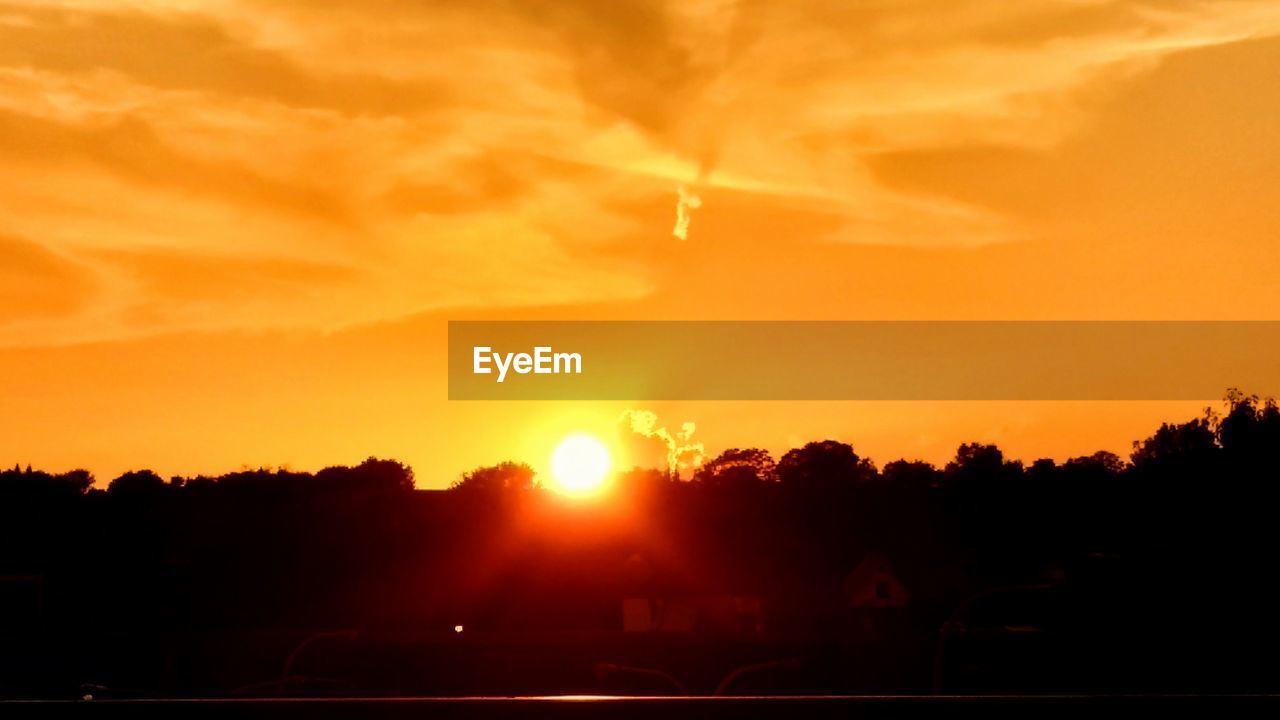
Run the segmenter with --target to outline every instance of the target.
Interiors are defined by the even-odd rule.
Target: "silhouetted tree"
[[[1204,471],[1217,455],[1219,450],[1212,412],[1206,410],[1203,416],[1184,423],[1165,423],[1151,436],[1141,441],[1135,441],[1130,458],[1135,468],[1141,471],[1148,471],[1177,468],[1180,473]]]
[[[1102,474],[1117,475],[1125,470],[1126,464],[1124,460],[1114,453],[1107,451],[1099,451],[1087,456],[1081,456],[1069,459],[1064,465],[1065,468],[1083,468],[1095,470]]]
[[[92,474],[85,470],[79,469],[60,474],[53,474],[28,468],[24,470],[16,466],[11,470],[0,471],[0,496],[13,498],[15,501],[21,498],[55,500],[64,500],[80,496],[88,492],[94,481]]]
[[[536,489],[540,486],[534,480],[535,472],[528,464],[506,461],[493,466],[482,467],[465,473],[460,479],[451,485],[451,490],[464,493],[491,494],[502,494],[528,492]]]
[[[886,483],[900,487],[906,486],[918,488],[925,488],[936,486],[939,480],[939,470],[928,462],[920,461],[910,461],[903,459],[887,463],[881,472],[882,477]]]
[[[831,440],[811,442],[801,448],[789,450],[777,464],[777,476],[784,486],[804,492],[821,492],[849,488],[854,484],[874,477],[876,473],[874,465],[868,460],[861,458],[849,444]]]
[[[107,491],[110,496],[131,498],[152,497],[162,493],[165,489],[165,481],[153,471],[146,469],[135,471],[128,471],[114,479],[109,483]]]
[[[54,477],[55,482],[78,494],[84,494],[91,488],[94,482],[94,477],[89,471],[82,469],[75,469]]]
[[[1273,463],[1276,448],[1280,446],[1280,411],[1274,399],[1261,400],[1257,395],[1247,395],[1234,389],[1226,393],[1227,411],[1218,424],[1217,435],[1220,446],[1232,456],[1234,461],[1254,464],[1262,461],[1266,455],[1271,454]]]
[[[315,480],[320,486],[327,489],[371,493],[391,494],[412,491],[414,487],[414,475],[412,469],[397,461],[379,459],[370,457],[356,467],[337,466],[326,468],[315,474]],[[306,482],[306,477],[298,476],[302,482]],[[287,475],[282,471],[281,476]]]
[[[364,481],[373,486],[391,491],[412,491],[415,487],[415,480],[413,471],[409,466],[394,460],[386,460],[370,457],[358,466],[355,470],[362,475]]]
[[[966,479],[996,479],[1021,470],[1020,463],[1006,463],[1003,453],[995,444],[965,443],[958,448],[955,458],[946,467],[946,472],[951,476],[962,481]]]
[[[703,464],[694,474],[693,481],[710,487],[732,489],[753,487],[776,479],[775,462],[767,451],[756,448],[739,449],[733,448],[723,452],[715,458]]]

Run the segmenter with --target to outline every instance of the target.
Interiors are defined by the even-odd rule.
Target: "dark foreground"
[[[762,449],[732,449],[704,463],[691,480],[643,469],[619,476],[606,494],[590,502],[573,502],[537,486],[531,468],[509,462],[467,473],[452,490],[416,490],[413,471],[398,462],[377,459],[311,473],[267,469],[166,481],[152,472],[128,472],[99,489],[87,472],[0,471],[0,699],[121,701],[132,698],[461,697],[597,695],[859,696],[839,701],[618,701],[584,706],[619,713],[931,712],[971,701],[995,708],[1134,702],[1167,706],[1244,700],[1115,699],[1124,693],[1218,695],[1280,692],[1280,590],[1273,572],[1280,549],[1280,404],[1230,392],[1224,411],[1161,427],[1136,444],[1128,460],[1105,452],[1061,462],[1009,460],[997,446],[966,442],[945,467],[900,460],[879,468],[841,441],[808,442],[775,460]],[[442,703],[209,704],[209,708],[300,708],[322,714],[419,712],[473,714],[583,712],[562,703]],[[869,694],[1105,693],[1107,700],[865,699]]]
[[[0,714],[6,717],[64,717],[68,713],[89,715],[118,714],[141,718],[159,717],[385,718],[660,718],[667,720],[690,718],[909,718],[966,716],[987,718],[1146,717],[1275,717],[1280,710],[1280,695],[1256,695],[972,696],[960,695],[918,696],[880,696],[844,697],[759,697],[707,698],[571,696],[524,698],[359,698],[239,700],[58,701],[0,702]]]

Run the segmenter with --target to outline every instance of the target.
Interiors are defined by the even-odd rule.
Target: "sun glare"
[[[582,434],[575,434],[567,437],[558,444],[551,457],[551,471],[557,489],[567,494],[580,495],[593,493],[602,488],[611,465],[610,453],[604,444],[593,436]]]

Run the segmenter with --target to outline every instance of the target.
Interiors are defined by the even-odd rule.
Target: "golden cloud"
[[[4,250],[27,290],[0,293],[0,344],[68,342],[192,329],[337,328],[454,307],[555,304],[644,298],[662,275],[662,255],[631,254],[626,248],[669,243],[673,193],[688,184],[706,201],[699,233],[733,231],[741,243],[787,242],[796,217],[823,242],[952,248],[1007,242],[1028,234],[1027,215],[983,193],[1020,191],[992,172],[957,171],[947,158],[992,156],[1020,165],[1064,151],[1096,122],[1100,106],[1178,52],[1280,33],[1280,8],[1269,2],[1107,2],[1096,0],[877,3],[649,2],[223,2],[10,2],[0,6],[0,214],[12,239]],[[768,216],[777,222],[714,224],[709,213],[715,206]]]

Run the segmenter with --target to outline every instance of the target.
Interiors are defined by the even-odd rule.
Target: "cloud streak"
[[[91,296],[41,320],[10,298],[0,317],[0,345],[77,342],[189,330],[335,329],[450,308],[640,300],[654,292],[675,253],[637,253],[671,226],[670,188],[678,189],[673,237],[685,240],[701,194],[718,200],[699,212],[699,239],[784,247],[793,241],[724,214],[749,198],[755,216],[824,218],[807,240],[870,246],[974,248],[1022,239],[1028,228],[1000,210],[957,193],[938,194],[903,182],[886,182],[879,159],[943,148],[1001,147],[1048,153],[1089,128],[1099,107],[1176,52],[1280,33],[1280,9],[1270,2],[1091,2],[1060,0],[883,3],[643,2],[472,3],[381,1],[355,4],[234,0],[194,4],[150,2],[0,3],[0,213],[9,232],[76,271],[45,276],[72,297]],[[185,294],[121,264],[123,257],[183,258],[210,263],[217,281]],[[262,267],[302,269],[300,279],[277,283]],[[326,268],[343,268],[344,280],[335,284]]]

